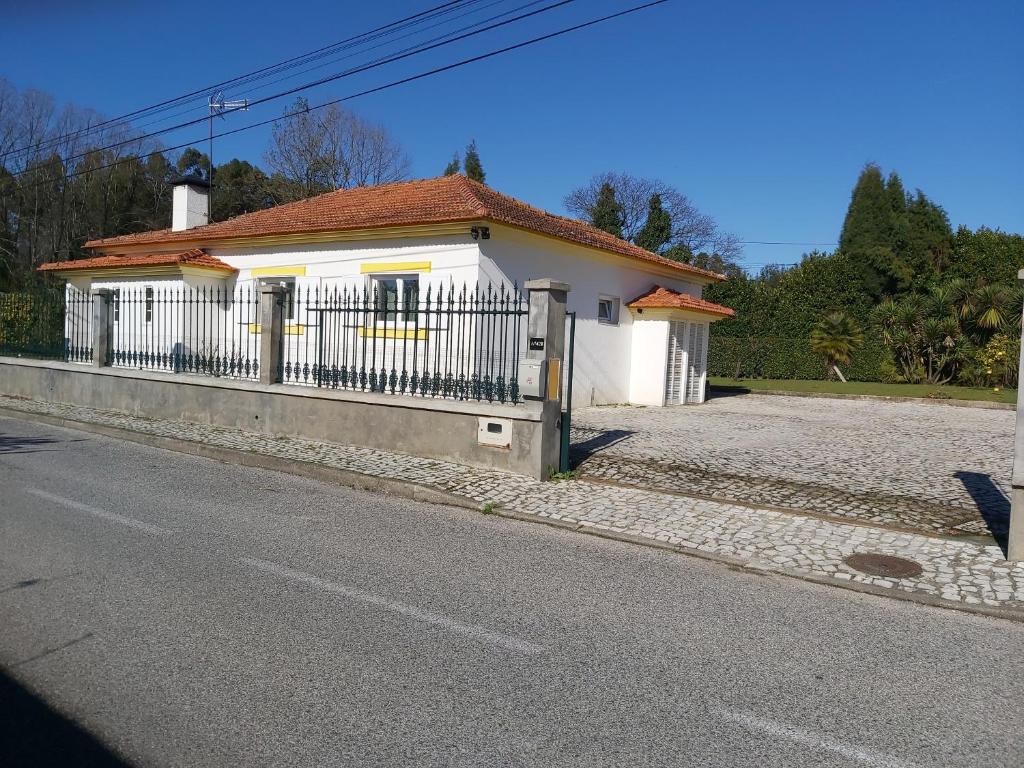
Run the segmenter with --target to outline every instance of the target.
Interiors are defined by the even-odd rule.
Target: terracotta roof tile
[[[457,174],[438,178],[334,191],[304,200],[242,215],[228,220],[177,232],[167,229],[90,241],[85,244],[87,248],[106,250],[129,245],[154,245],[186,241],[210,244],[234,238],[437,224],[464,221],[487,220],[524,229],[651,263],[687,274],[714,280],[725,279],[722,275],[664,258],[580,221],[548,213]]]
[[[68,271],[149,266],[179,266],[186,265],[233,272],[237,270],[224,262],[207,254],[202,249],[193,249],[177,253],[142,255],[108,255],[82,259],[46,263],[38,267],[39,271],[63,272]]]
[[[656,285],[648,291],[627,304],[630,309],[661,308],[673,308],[684,309],[727,317],[732,317],[736,314],[733,309],[711,302]]]

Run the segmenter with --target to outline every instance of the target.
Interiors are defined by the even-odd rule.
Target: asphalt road
[[[1024,760],[1024,625],[733,570],[720,564],[461,510],[397,500],[271,472],[242,468],[68,430],[0,418],[0,765],[139,765],[736,766],[1020,766]]]

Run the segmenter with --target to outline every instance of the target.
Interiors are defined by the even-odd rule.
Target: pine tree
[[[849,252],[862,252],[875,247],[885,247],[889,245],[891,215],[890,198],[886,191],[880,168],[874,164],[868,164],[861,173],[851,195],[851,199],[840,236],[840,249]]]
[[[596,227],[618,237],[622,238],[623,214],[623,209],[616,197],[615,188],[609,183],[604,183],[601,188],[596,202],[590,212],[591,223]]]
[[[481,183],[485,183],[486,174],[483,168],[477,148],[474,140],[466,147],[463,167],[466,176],[471,179]]]
[[[459,173],[461,163],[459,153],[455,152],[451,160],[444,169],[443,175],[446,176],[454,175]]]
[[[875,299],[896,293],[913,278],[899,258],[894,246],[899,237],[897,231],[898,216],[893,214],[893,200],[903,188],[897,176],[892,187],[892,193],[887,189],[880,168],[875,164],[867,164],[861,174],[852,193],[840,238],[840,250],[848,254],[859,267],[863,289]]]
[[[905,258],[916,274],[924,278],[942,274],[950,264],[953,245],[953,235],[948,217],[943,208],[926,197],[919,189],[914,197],[908,203],[905,214],[907,232]]]
[[[650,198],[647,217],[644,225],[637,234],[634,241],[636,245],[649,251],[658,252],[672,237],[672,223],[670,214],[662,207],[662,201],[659,194],[653,194]]]

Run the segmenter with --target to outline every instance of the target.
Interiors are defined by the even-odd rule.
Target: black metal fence
[[[253,284],[232,287],[183,287],[134,286],[115,289],[111,298],[110,317],[111,324],[109,360],[112,366],[253,380],[259,379],[259,292]]]
[[[286,286],[279,377],[283,383],[410,396],[515,403],[521,399],[517,361],[524,350],[528,302],[516,286],[428,286],[422,293],[415,278],[374,279],[372,285],[321,287]],[[261,336],[267,329],[261,322],[259,285],[253,282],[231,287],[172,287],[125,285],[112,291],[107,317],[109,324],[107,360],[116,367],[259,380]],[[92,296],[70,287],[34,294],[0,294],[0,354],[31,356],[77,362],[92,362]]]
[[[91,325],[92,308],[89,294],[70,286],[60,288],[42,289],[33,291],[0,294],[0,354],[6,355],[87,363],[93,360]]]
[[[520,401],[518,362],[523,346],[529,305],[516,286],[429,286],[422,293],[416,280],[376,279],[371,286],[299,289],[286,298],[281,378],[284,382],[338,389],[452,399],[512,403]]]

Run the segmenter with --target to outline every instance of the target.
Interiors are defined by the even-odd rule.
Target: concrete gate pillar
[[[546,379],[543,397],[539,398],[542,404],[541,468],[545,479],[559,469],[561,438],[562,375],[565,351],[565,331],[567,296],[570,286],[566,283],[548,279],[527,280],[524,286],[529,293],[528,335],[525,356],[526,360],[543,361]]]
[[[105,367],[111,365],[111,304],[113,293],[113,289],[91,289],[91,341],[93,353],[92,365],[96,367]]]
[[[261,384],[275,384],[281,382],[283,347],[283,324],[286,287],[279,285],[262,285],[260,289],[260,361],[259,380]]]

